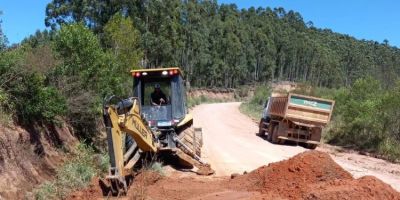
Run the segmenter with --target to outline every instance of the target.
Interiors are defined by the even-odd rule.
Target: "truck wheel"
[[[272,133],[273,131],[271,138],[271,142],[275,144],[279,143],[278,134],[278,130],[279,126],[274,126],[273,130]]]
[[[306,147],[308,149],[312,149],[313,150],[314,148],[315,150],[318,145],[316,144],[307,144]]]
[[[261,118],[259,125],[259,132],[255,135],[261,136],[265,136],[264,124],[264,120],[262,119]]]
[[[267,137],[267,141],[272,142],[272,138],[274,130],[274,129],[276,126],[272,124],[270,125],[270,129],[268,129],[272,131],[269,131]]]

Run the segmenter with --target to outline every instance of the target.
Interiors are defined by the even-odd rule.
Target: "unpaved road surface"
[[[287,159],[297,154],[308,150],[302,147],[290,145],[275,145],[255,135],[258,130],[257,124],[239,111],[240,102],[233,103],[205,104],[198,106],[193,110],[194,120],[194,125],[203,128],[203,138],[204,142],[203,151],[203,158],[210,163],[215,171],[217,176],[228,176],[234,173],[242,173],[245,171],[249,172],[263,165]],[[400,191],[400,165],[396,164],[392,164],[383,160],[361,155],[354,152],[340,152],[334,148],[320,147],[317,150],[328,152],[336,162],[356,178],[367,175],[371,175],[376,177],[389,184],[398,191]]]
[[[203,138],[204,144],[202,153],[205,160],[209,162],[215,171],[217,176],[228,176],[234,173],[242,173],[245,171],[249,172],[261,166],[266,164],[283,160],[291,157],[306,150],[307,149],[297,146],[291,146],[275,145],[255,135],[258,129],[255,123],[249,118],[241,113],[238,108],[241,103],[222,103],[220,104],[203,104],[196,107],[193,111],[195,127],[202,127],[203,131]]]

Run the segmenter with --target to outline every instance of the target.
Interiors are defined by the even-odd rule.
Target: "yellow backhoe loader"
[[[201,149],[203,142],[201,128],[193,128],[193,116],[188,113],[186,105],[186,94],[182,72],[179,68],[161,68],[157,69],[144,69],[131,71],[134,80],[133,87],[133,97],[126,99],[120,99],[114,95],[104,100],[103,108],[103,116],[107,134],[108,147],[110,162],[109,174],[106,178],[106,185],[102,184],[102,188],[105,195],[110,192],[114,195],[120,195],[126,193],[129,183],[133,176],[135,166],[147,155],[167,154],[171,157],[177,158],[180,164],[190,168],[196,173],[204,175],[209,175],[214,173],[210,166],[201,159]]]

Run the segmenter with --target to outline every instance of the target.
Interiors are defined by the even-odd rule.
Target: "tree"
[[[114,14],[118,12],[123,12],[130,1],[125,2],[120,0],[116,1],[97,1],[75,0],[52,0],[46,7],[46,12],[45,25],[52,28],[53,30],[57,29],[61,25],[75,23],[77,22],[82,23],[97,32],[101,31],[103,27]]]
[[[8,39],[7,38],[4,34],[1,26],[2,20],[0,20],[0,51],[6,50],[5,49],[8,43]],[[2,15],[2,11],[0,11],[0,16]]]
[[[59,72],[63,75],[72,77],[79,76],[82,84],[85,88],[95,87],[93,80],[99,79],[98,75],[105,66],[102,63],[102,51],[99,40],[95,34],[89,29],[85,27],[82,23],[77,23],[79,24],[63,25],[60,30],[55,34],[54,49],[58,54],[59,58],[63,60],[62,64],[59,68]]]
[[[138,51],[129,55],[117,49],[122,49],[121,45],[140,40],[139,47],[143,50],[142,59],[142,67],[149,68],[165,66],[181,66],[186,74],[187,81],[198,86],[235,87],[242,84],[254,82],[281,81],[285,80],[310,83],[317,86],[333,87],[350,86],[358,79],[368,76],[372,76],[382,82],[386,88],[393,87],[394,83],[400,76],[400,49],[390,46],[387,40],[382,43],[372,41],[358,40],[348,35],[336,33],[328,29],[319,29],[313,26],[311,22],[305,23],[300,13],[291,10],[287,11],[282,8],[252,8],[239,10],[235,4],[218,4],[217,1],[187,0],[181,1],[177,0],[165,1],[150,0],[142,1],[94,1],[72,0],[54,0],[47,6],[46,19],[47,25],[57,27],[63,24],[79,22],[95,32],[103,42],[103,46],[109,53],[112,48],[112,54],[109,58],[118,56],[117,62],[124,61],[125,63],[112,67],[125,66],[140,59],[134,55],[139,55]],[[136,28],[139,36],[130,31],[131,27]],[[117,28],[116,23],[128,28],[124,30]],[[133,35],[126,38],[119,37],[129,33]],[[117,44],[117,40],[125,42]],[[114,43],[109,40],[114,37]],[[131,38],[136,38],[131,41],[126,41]],[[126,55],[125,59],[120,57]]]
[[[138,32],[133,25],[133,22],[130,17],[124,17],[119,13],[111,18],[104,28],[104,39],[107,47],[110,48],[111,53],[115,56],[119,66],[120,66],[118,72],[128,74],[131,69],[137,67],[142,56],[142,52],[140,48],[140,37]]]

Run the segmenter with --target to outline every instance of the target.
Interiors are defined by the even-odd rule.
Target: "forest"
[[[360,80],[373,80],[375,90],[397,91],[396,83],[400,74],[400,49],[390,45],[388,39],[381,42],[355,39],[354,37],[315,27],[312,22],[306,22],[298,12],[281,8],[256,8],[240,9],[234,4],[220,4],[216,1],[198,0],[177,0],[161,1],[155,0],[107,1],[61,0],[53,0],[44,8],[46,13],[45,24],[48,30],[39,30],[18,44],[8,44],[6,36],[0,31],[0,119],[3,124],[12,121],[20,123],[57,123],[60,117],[73,126],[78,136],[89,141],[98,130],[101,113],[101,102],[105,95],[115,94],[123,96],[130,96],[132,80],[128,71],[137,68],[151,68],[171,66],[179,66],[183,69],[187,84],[194,87],[208,87],[236,88],[245,85],[254,85],[280,81],[292,81],[330,89],[350,88]],[[393,127],[393,132],[398,134],[397,128]],[[372,82],[361,82],[367,85]],[[368,89],[364,84],[361,88]],[[369,129],[366,125],[362,130]]]
[[[137,54],[139,62],[126,63],[128,69],[140,67],[150,68],[164,66],[181,66],[186,73],[187,81],[196,86],[233,88],[240,85],[258,82],[286,80],[307,83],[318,86],[330,87],[349,86],[359,77],[371,76],[382,81],[388,88],[395,81],[400,73],[400,50],[390,46],[387,40],[380,43],[375,41],[357,40],[350,36],[333,32],[328,29],[321,29],[314,27],[312,22],[305,22],[300,13],[279,8],[259,8],[239,9],[235,4],[221,5],[216,1],[181,1],[177,0],[165,1],[110,1],[54,0],[47,6],[45,23],[55,31],[64,24],[69,24],[78,22],[82,23],[96,34],[104,50],[114,46],[107,42],[105,27],[114,15],[121,15],[133,21],[128,25],[138,34],[135,38],[138,44],[127,48],[137,48],[142,54]]]

